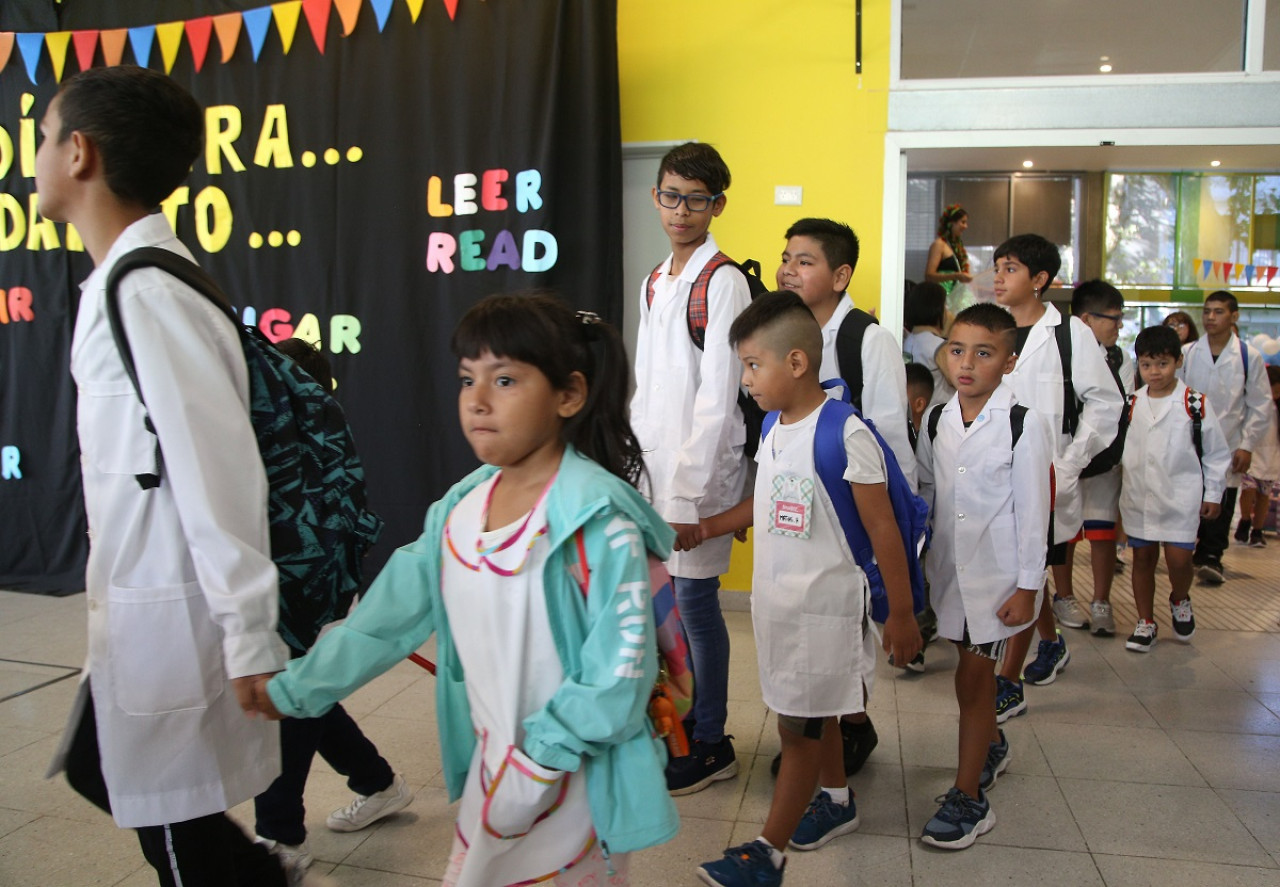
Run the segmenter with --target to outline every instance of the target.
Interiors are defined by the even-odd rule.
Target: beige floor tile
[[[1253,693],[1280,693],[1280,658],[1266,659],[1259,659],[1247,656],[1224,656],[1219,659],[1219,664],[1223,671],[1236,680],[1243,689]]]
[[[1161,729],[1044,723],[1035,725],[1035,732],[1045,752],[1054,776],[1119,782],[1204,786],[1206,782],[1175,743]]]
[[[1201,689],[1201,684],[1197,681],[1193,687],[1155,691],[1135,691],[1140,702],[1163,728],[1217,732],[1258,733],[1280,735],[1280,716],[1260,702],[1254,695],[1242,691],[1223,689]]]
[[[1274,854],[1280,852],[1280,793],[1218,789],[1217,793],[1264,848]]]
[[[114,885],[139,869],[145,863],[133,833],[118,829],[106,815],[99,814],[96,822],[75,821],[51,816],[43,816],[0,838],[0,882],[9,887],[53,887],[60,884],[69,887],[92,887]]]
[[[1091,853],[1177,859],[1261,866],[1268,865],[1268,855],[1212,789],[1182,786],[1105,783],[1092,780],[1060,779],[1059,783]]]
[[[1088,849],[1056,780],[1049,777],[1021,776],[1006,772],[999,777],[988,798],[997,814],[997,827],[981,840],[985,843],[1016,847],[1077,851],[1083,852]]]
[[[343,887],[438,887],[442,882],[437,879],[420,877],[352,866],[338,866],[328,873],[334,884]]]
[[[854,885],[870,887],[906,887],[911,884],[910,859],[910,842],[904,837],[893,837],[867,832],[860,828],[857,832],[837,838],[816,851],[788,853],[785,885]]]
[[[37,818],[37,814],[26,811],[7,809],[0,807],[0,838],[11,833]]]
[[[631,887],[664,887],[698,883],[694,872],[699,865],[718,858],[731,841],[732,823],[721,820],[682,817],[681,830],[674,840],[664,845],[632,853],[629,870]],[[760,830],[756,825],[752,839]]]
[[[1156,722],[1141,706],[1132,692],[1117,686],[1115,681],[1104,684],[1086,685],[1063,677],[1052,685],[1045,687],[1026,686],[1028,713],[1019,717],[1029,717],[1037,721],[1072,724],[1156,727]],[[1089,692],[1081,692],[1087,685]]]
[[[1121,856],[1095,855],[1095,861],[1107,884],[1128,887],[1168,887],[1172,885],[1212,885],[1216,887],[1274,887],[1279,876],[1275,868],[1258,868],[1239,865],[1215,864],[1163,859],[1145,859]]]
[[[1017,848],[985,843],[980,839],[972,848],[959,852],[932,848],[917,841],[912,842],[911,856],[914,887],[953,887],[958,884],[1005,885],[1020,887],[1033,883],[1064,885],[1075,887],[1102,887],[1103,883],[1090,854],[1040,849]]]
[[[1169,734],[1209,783],[1217,788],[1253,790],[1280,792],[1280,769],[1275,765],[1280,759],[1280,737],[1249,734],[1235,734],[1183,731],[1174,730]]]

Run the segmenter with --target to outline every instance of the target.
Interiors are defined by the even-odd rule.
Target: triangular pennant
[[[406,4],[410,12],[412,22],[416,24],[422,8],[424,4],[424,0],[406,0]]]
[[[378,30],[382,32],[388,19],[392,6],[393,0],[370,0],[370,4],[374,9]]]
[[[1268,266],[1266,270],[1266,278],[1267,286],[1270,286],[1272,280],[1280,268],[1276,266]]]
[[[121,28],[101,31],[100,40],[102,46],[104,62],[108,67],[119,65],[122,61],[124,50],[128,35],[128,30]]]
[[[1230,281],[1232,270],[1235,266],[1236,267],[1234,263],[1224,262],[1223,265],[1223,278],[1224,282]]]
[[[36,81],[36,71],[41,55],[42,50],[45,44],[44,35],[40,33],[16,33],[16,40],[30,80],[34,85]]]
[[[72,38],[80,70],[86,70],[92,67],[100,32],[96,30],[85,30],[72,32]]]
[[[286,0],[286,2],[276,3],[271,7],[281,39],[285,56],[289,53],[296,31],[301,5],[301,0]]]
[[[221,60],[224,64],[231,59],[241,30],[242,22],[242,16],[240,12],[223,14],[213,17],[213,25],[218,37],[219,43],[222,51]]]
[[[128,28],[130,45],[138,65],[144,67],[148,67],[155,34],[155,25]]]
[[[265,41],[265,37],[271,20],[272,12],[270,7],[263,7],[258,9],[248,10],[242,13],[245,28],[251,44],[253,58],[255,62],[258,60]]]
[[[444,5],[451,20],[455,20],[456,11],[458,3],[458,0],[443,0]]]
[[[1253,278],[1255,274],[1256,265],[1251,264],[1245,264],[1245,273],[1246,285],[1252,286]]]
[[[1222,263],[1217,261],[1212,261],[1212,277],[1220,277],[1222,273]]]
[[[15,40],[15,36],[13,32],[0,32],[0,73],[6,67],[12,52]]]
[[[191,49],[195,71],[200,72],[207,56],[207,52],[211,38],[213,22],[211,16],[206,16],[190,20],[185,22],[185,32]]]
[[[66,57],[71,38],[71,32],[61,31],[63,32],[50,32],[45,35],[46,44],[49,50],[50,57],[55,75],[55,81],[60,82],[65,66]]]
[[[156,33],[161,50],[164,69],[166,74],[171,72],[179,50],[184,30],[184,22],[179,21],[159,24],[156,27]]]
[[[1212,264],[1211,260],[1200,260],[1202,265],[1201,277],[1208,279],[1212,268]]]
[[[311,34],[319,52],[323,55],[325,51],[325,43],[332,4],[332,0],[302,0],[302,9],[305,14]]]
[[[354,29],[363,0],[333,0],[343,26],[343,36],[349,36]]]

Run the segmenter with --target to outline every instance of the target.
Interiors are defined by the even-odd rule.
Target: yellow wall
[[[879,306],[879,295],[884,149],[888,107],[890,12],[889,0],[863,0],[863,75],[855,73],[855,0],[618,0],[618,36],[622,134],[624,143],[695,139],[715,145],[733,173],[727,208],[711,228],[722,248],[737,259],[759,258],[770,282],[784,243],[781,235],[794,220],[806,216],[829,217],[851,224],[861,239],[861,256],[850,290],[860,308]],[[733,569],[724,581],[725,588],[746,589],[750,584],[749,549],[736,545]],[[802,206],[774,206],[774,185],[803,185]]]

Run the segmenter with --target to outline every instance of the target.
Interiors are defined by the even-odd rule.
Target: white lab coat
[[[1055,306],[1045,303],[1046,312],[1033,326],[1012,372],[1005,377],[1005,382],[1012,387],[1017,401],[1034,409],[1046,418],[1053,432],[1055,477],[1054,543],[1065,543],[1079,532],[1083,523],[1083,505],[1078,476],[1093,458],[1114,440],[1124,402],[1093,334],[1083,322],[1074,317],[1068,318],[1072,345],[1072,383],[1078,398],[1082,403],[1077,430],[1073,437],[1063,433],[1063,368],[1057,345],[1055,329],[1064,320]]]
[[[1270,396],[1270,386],[1263,358],[1256,348],[1246,345],[1248,356],[1247,385],[1240,350],[1240,339],[1233,333],[1215,363],[1207,335],[1183,347],[1183,364],[1178,373],[1179,378],[1190,387],[1204,394],[1213,407],[1230,452],[1241,449],[1253,452],[1267,428],[1268,420],[1265,410],[1274,409]],[[1230,471],[1229,463],[1225,486],[1232,488],[1239,487],[1240,474]]]
[[[1023,430],[1016,447],[1011,445],[1010,408],[1016,402],[1011,388],[1003,381],[992,393],[983,409],[966,430],[957,397],[953,397],[942,409],[934,442],[922,426],[918,447],[921,495],[930,503],[933,532],[931,547],[925,560],[932,606],[937,614],[939,634],[951,640],[961,641],[966,623],[972,643],[983,644],[1012,636],[1024,626],[1006,626],[997,617],[998,610],[1018,588],[1040,590],[1046,581],[1046,546],[1050,508],[1050,467],[1053,461],[1052,433],[1047,418],[1030,408],[1023,418]]]
[[[1133,537],[1152,541],[1195,543],[1200,525],[1199,513],[1202,502],[1221,502],[1231,451],[1228,447],[1212,405],[1205,400],[1201,428],[1203,458],[1198,460],[1192,442],[1192,422],[1185,405],[1187,386],[1179,381],[1173,392],[1166,398],[1167,408],[1158,420],[1153,419],[1150,400],[1145,386],[1137,392],[1123,452],[1120,511],[1126,533]]]
[[[161,486],[144,492],[133,475],[154,472],[154,437],[143,428],[143,409],[124,370],[105,314],[105,280],[118,257],[137,246],[159,246],[190,258],[163,216],[155,213],[127,227],[83,286],[70,359],[78,390],[78,425],[90,543],[87,571],[88,651],[85,673],[90,675],[103,771],[115,820],[123,828],[184,821],[226,810],[262,792],[281,771],[277,725],[245,716],[238,705],[229,679],[283,669],[288,655],[275,630],[278,602],[276,570],[269,553],[265,475],[249,420],[247,368],[235,329],[214,305],[155,268],[133,272],[121,284],[121,311],[150,415],[163,443],[164,466]]]
[[[708,317],[704,349],[699,350],[688,336],[687,307],[693,281],[719,248],[711,235],[694,253],[677,278],[669,278],[670,255],[661,267],[652,307],[646,303],[647,276],[640,288],[640,315],[636,351],[636,390],[631,403],[631,423],[643,450],[648,477],[648,492],[655,510],[669,523],[697,523],[699,519],[723,512],[742,501],[748,464],[744,456],[745,428],[737,400],[742,369],[728,340],[729,326],[751,301],[744,275],[732,268],[721,268],[710,279],[707,302]],[[733,537],[726,536],[708,540],[692,551],[674,552],[667,565],[673,576],[684,578],[712,578],[728,571]]]
[[[1255,446],[1248,475],[1257,479],[1280,481],[1280,426],[1280,418],[1274,408],[1269,408],[1263,411],[1267,417],[1267,428],[1258,440]]]
[[[892,451],[912,490],[917,486],[916,458],[907,431],[909,419],[905,367],[901,345],[888,329],[877,323],[867,327],[860,350],[863,367],[863,388],[861,398],[861,414],[872,422]],[[836,341],[840,325],[854,307],[853,299],[843,296],[832,316],[822,328],[823,356],[820,374],[824,382],[841,376],[836,350]]]

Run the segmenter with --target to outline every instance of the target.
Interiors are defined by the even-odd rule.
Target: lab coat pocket
[[[111,672],[116,702],[127,714],[146,715],[206,708],[222,691],[225,680],[219,632],[209,613],[197,581],[179,585],[144,588],[108,587],[108,629],[111,653]],[[158,667],[153,652],[159,644],[174,654],[165,656],[163,668]]]
[[[994,551],[994,560],[999,572],[1017,574],[1019,567],[1016,522],[1016,516],[1011,514],[1001,516],[993,519],[987,531],[987,536]]]
[[[487,787],[482,814],[482,825],[491,836],[501,839],[517,838],[527,834],[540,822],[552,814],[563,802],[568,786],[569,774],[563,771],[550,770],[539,765],[513,745],[508,751],[493,780]]]
[[[797,634],[792,639],[805,658],[805,673],[816,675],[833,675],[848,674],[850,651],[860,649],[863,634],[861,619],[849,616],[807,614],[802,617]]]
[[[105,474],[137,474],[154,472],[156,438],[144,429],[145,412],[137,393],[128,380],[113,381],[87,381],[79,384],[78,417],[81,429],[91,429],[93,433],[81,435],[81,445],[87,447],[83,457],[98,471]]]

